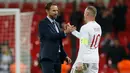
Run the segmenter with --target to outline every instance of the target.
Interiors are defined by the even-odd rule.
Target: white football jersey
[[[99,63],[99,58],[98,47],[101,36],[101,32],[102,33],[100,25],[95,21],[91,21],[81,27],[80,32],[76,31],[76,30],[72,32],[73,35],[80,39],[80,43],[78,55],[74,65],[78,62],[87,63]]]

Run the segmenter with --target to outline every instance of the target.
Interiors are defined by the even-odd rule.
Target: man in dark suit
[[[63,48],[62,43],[62,39],[66,37],[66,34],[71,32],[71,30],[70,32],[71,28],[67,28],[66,30],[60,30],[59,25],[55,20],[56,16],[57,18],[58,13],[58,9],[57,5],[51,2],[47,4],[45,8],[47,13],[47,17],[40,22],[39,27],[40,44],[40,63],[42,70],[43,73],[61,73],[61,65],[63,62],[63,61],[67,60],[69,64],[70,62],[71,64],[71,59],[67,56]]]

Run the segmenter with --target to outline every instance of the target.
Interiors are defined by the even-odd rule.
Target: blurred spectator
[[[102,0],[96,0],[95,6],[97,10],[97,12],[96,21],[99,22],[100,20],[101,15],[102,16],[103,11],[106,7],[105,8],[104,1]]]
[[[89,3],[88,1],[88,6],[95,6],[95,3],[90,1]]]
[[[118,63],[118,67],[119,73],[130,73],[130,60],[122,60],[122,61]]]
[[[83,13],[81,12],[76,4],[76,1],[74,1],[73,4],[73,11],[70,16],[70,24],[74,25],[75,27],[76,25],[77,31],[79,31],[82,25],[83,21]],[[76,58],[76,50],[77,48],[76,46],[77,42],[76,44],[77,40],[76,42],[77,38],[72,35],[70,37],[71,41],[72,53],[72,64],[73,64]]]
[[[97,9],[98,14],[102,13],[102,11],[106,8],[104,2],[104,0],[96,0],[95,6]]]
[[[75,25],[78,31],[79,31],[83,21],[83,14],[76,5],[75,3],[77,2],[74,2],[73,7],[73,11],[71,15],[70,16],[70,24],[74,25],[74,27]]]
[[[117,64],[122,60],[126,58],[127,55],[126,54],[124,47],[121,46],[118,39],[114,39],[114,44],[110,49],[107,54],[107,57],[108,61],[107,59],[109,65],[111,66],[109,67],[116,68],[117,68]],[[111,61],[113,63],[109,64]]]
[[[72,25],[76,26],[77,30],[79,31],[81,27],[83,20],[83,16],[82,11],[81,13],[78,9],[75,11],[73,11],[70,17],[70,24],[74,24]]]
[[[25,64],[21,63],[20,64],[20,73],[28,73],[26,72],[27,66]],[[15,63],[11,64],[9,68],[10,68],[10,73],[16,73],[16,63],[14,62]]]
[[[130,41],[127,46],[128,50],[128,58],[130,61]]]
[[[130,51],[130,42],[129,42],[127,47],[129,48]]]
[[[110,33],[106,33],[108,34],[105,34],[104,39],[101,43],[102,49],[101,47],[101,52],[104,53],[108,53],[108,52],[110,49],[114,44],[113,40]]]
[[[61,24],[64,22],[64,15],[63,10],[60,6],[59,9],[60,7],[59,12],[59,14],[56,19],[57,23],[58,21],[60,25]],[[59,26],[62,28],[62,25]]]
[[[102,34],[103,35],[105,35],[107,33],[111,33],[113,28],[113,22],[112,24],[113,20],[113,17],[111,12],[110,9],[104,9],[101,14],[98,18],[99,21],[98,22],[101,26],[103,31]]]
[[[126,17],[127,7],[124,0],[117,0],[117,2],[115,6],[113,8],[114,21],[113,19],[114,22],[113,23],[115,28],[115,32],[116,34],[121,31],[124,31],[126,26]]]
[[[0,67],[0,73],[10,73],[9,68],[9,66],[12,62],[12,55],[8,45],[6,44],[2,44],[1,47],[1,54]]]
[[[68,73],[71,68],[70,64],[67,64],[67,62],[65,60],[63,64],[62,63],[61,73]]]

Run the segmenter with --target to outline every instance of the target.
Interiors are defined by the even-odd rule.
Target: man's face
[[[53,5],[49,8],[51,9],[47,11],[47,14],[53,19],[57,18],[58,12],[58,7],[55,5]]]

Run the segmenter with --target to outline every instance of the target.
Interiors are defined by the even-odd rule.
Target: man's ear
[[[46,10],[46,13],[48,13],[48,10]]]
[[[88,15],[89,14],[85,14],[84,17],[86,19]]]
[[[85,14],[86,18],[89,14],[87,13]]]

